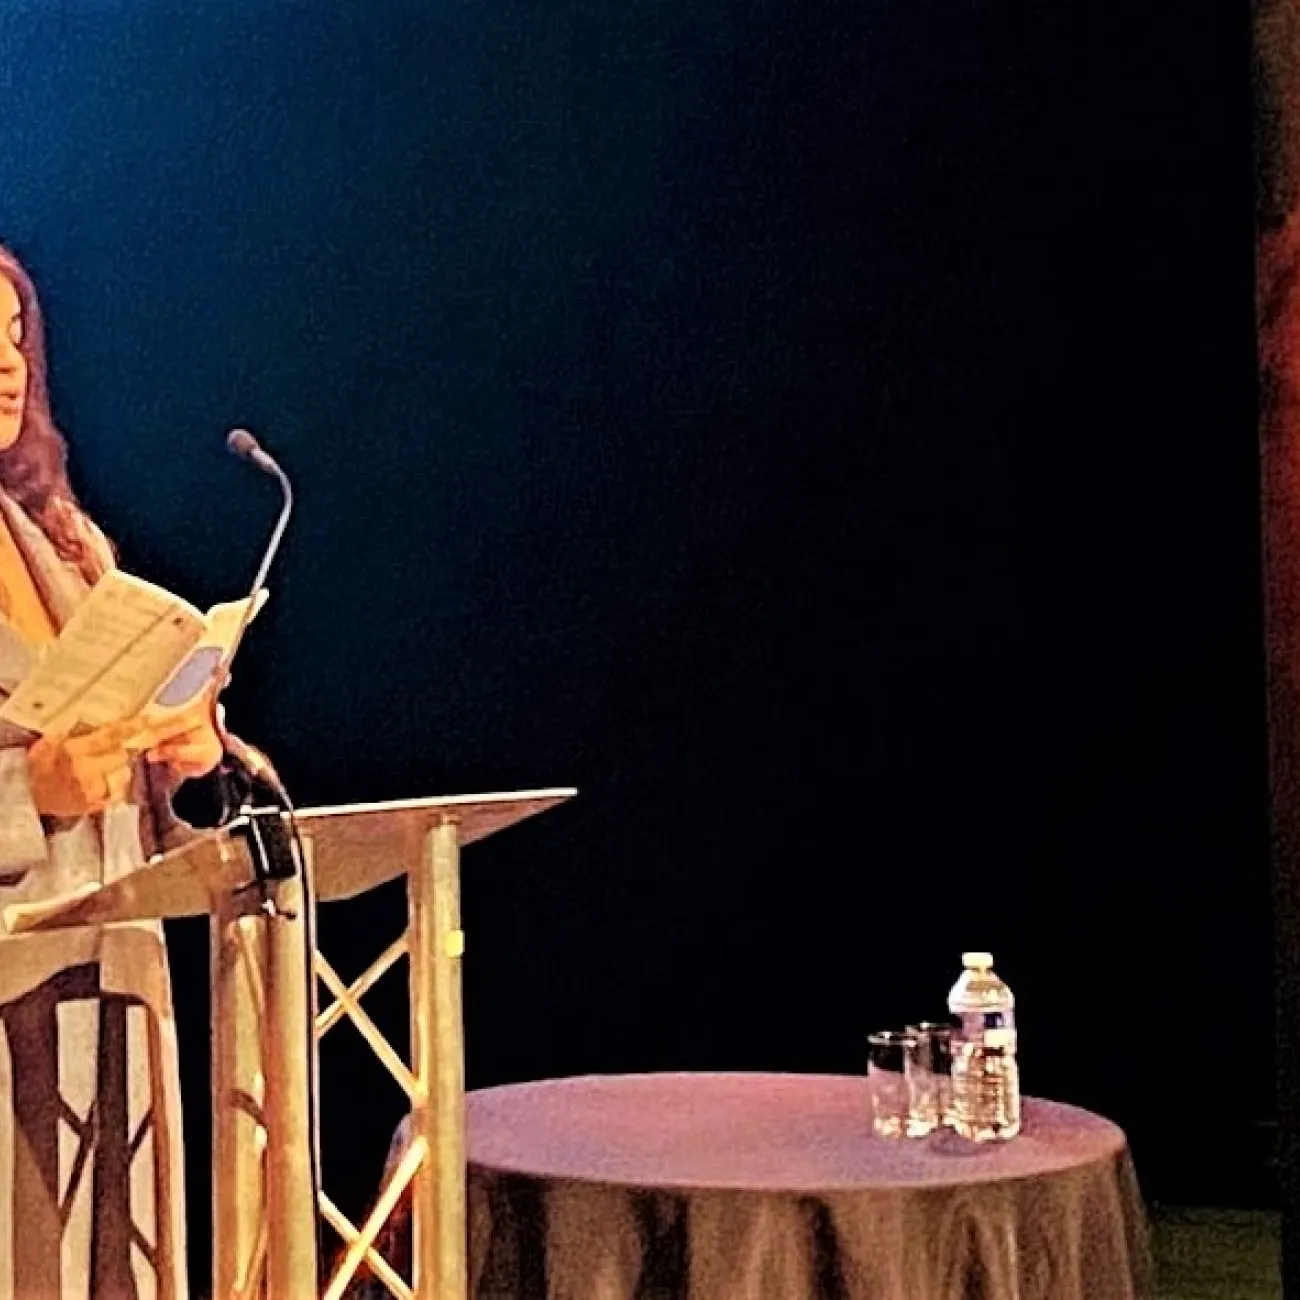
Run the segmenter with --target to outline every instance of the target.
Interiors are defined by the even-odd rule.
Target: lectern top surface
[[[423,867],[425,836],[438,824],[455,823],[459,845],[468,845],[570,799],[577,791],[565,788],[509,793],[447,797],[300,810],[296,819],[310,849],[319,901],[344,900]],[[7,907],[3,914],[4,928],[11,934],[159,918],[165,919],[207,914],[218,897],[250,881],[251,867],[243,841],[229,829],[202,834],[187,844],[106,885],[84,889],[63,897]]]
[[[531,791],[469,796],[456,796],[299,810],[298,825],[312,846],[318,899],[328,901],[353,897],[419,867],[424,838],[433,827],[452,820],[458,827],[457,841],[463,848],[572,798],[577,792],[569,787]]]

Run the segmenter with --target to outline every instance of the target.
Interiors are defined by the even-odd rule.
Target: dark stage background
[[[1110,1112],[1130,1129],[1149,1193],[1199,1203],[1267,1198],[1271,1007],[1254,377],[1248,13],[1226,3],[1018,6],[956,0],[666,3],[662,0],[336,0],[332,3],[9,0],[0,30],[0,230],[33,264],[51,319],[54,394],[85,496],[133,568],[206,602],[246,585],[274,511],[273,490],[220,450],[228,426],[253,427],[295,475],[302,509],[229,699],[233,723],[272,751],[302,803],[575,783],[578,802],[466,854],[468,1070],[471,1086],[568,1072],[707,1068],[858,1071],[867,1030],[940,1009],[962,948],[990,946],[1021,999],[1026,1087]],[[343,1029],[325,1052],[327,1179],[346,1210],[369,1197],[401,1098]],[[205,927],[172,931],[186,1061],[197,1251],[206,1227]],[[386,944],[402,903],[387,895],[343,921],[326,913],[324,943],[348,973]],[[405,1011],[390,990],[372,1005],[399,1037]]]

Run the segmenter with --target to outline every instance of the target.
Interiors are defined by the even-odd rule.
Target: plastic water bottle
[[[949,1010],[960,1022],[959,1041],[953,1046],[951,1127],[962,1137],[975,1142],[1010,1140],[1021,1131],[1021,1109],[1013,992],[994,972],[991,954],[974,952],[963,954],[963,973],[949,995]]]

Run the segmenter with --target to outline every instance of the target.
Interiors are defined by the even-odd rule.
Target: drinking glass
[[[905,1058],[908,1081],[909,1107],[906,1129],[909,1137],[923,1137],[946,1125],[951,1107],[951,1071],[954,1031],[953,1025],[937,1022],[923,1022],[907,1028],[907,1034],[914,1042]]]
[[[868,1083],[871,1099],[873,1131],[881,1137],[898,1138],[906,1135],[910,1110],[910,1103],[907,1059],[915,1044],[915,1039],[906,1033],[888,1031],[871,1034],[868,1039]]]

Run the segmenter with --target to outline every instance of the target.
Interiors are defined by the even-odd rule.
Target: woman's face
[[[24,325],[20,300],[14,285],[6,278],[0,275],[0,452],[12,447],[20,435],[27,394],[28,367],[26,358],[21,349]]]

